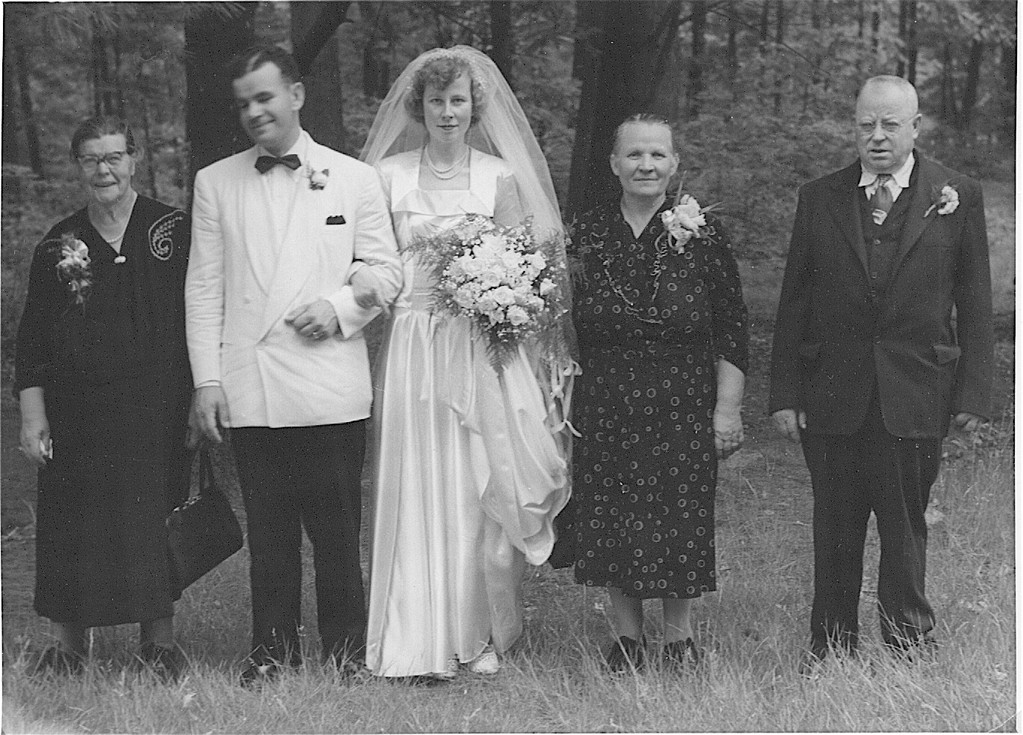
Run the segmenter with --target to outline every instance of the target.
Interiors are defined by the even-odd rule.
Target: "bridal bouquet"
[[[500,227],[482,215],[468,215],[453,227],[413,243],[413,249],[433,270],[438,283],[434,302],[436,310],[454,315],[467,317],[487,339],[492,364],[499,372],[522,341],[551,328],[564,313],[566,266],[562,257],[562,232],[543,237],[534,232],[530,221],[514,227]]]

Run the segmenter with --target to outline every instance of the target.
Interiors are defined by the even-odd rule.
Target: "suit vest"
[[[917,183],[919,166],[915,164],[910,179],[909,186],[902,190],[898,198],[894,203],[882,225],[875,224],[872,215],[872,207],[868,199],[860,193],[858,197],[864,242],[868,258],[869,278],[871,290],[882,296],[892,275],[893,263],[904,227],[907,223],[909,206]]]

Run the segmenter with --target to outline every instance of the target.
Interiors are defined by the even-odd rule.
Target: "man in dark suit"
[[[859,162],[801,187],[777,318],[773,350],[770,409],[779,432],[802,445],[814,491],[814,597],[811,621],[811,645],[801,667],[805,672],[832,649],[853,652],[858,641],[858,609],[867,523],[872,510],[876,516],[881,548],[878,594],[883,640],[893,650],[905,652],[933,642],[934,612],[924,593],[927,530],[924,514],[940,462],[942,440],[952,420],[958,429],[972,432],[989,412],[993,358],[990,273],[982,193],[978,182],[916,154],[913,146],[922,125],[915,88],[900,77],[882,76],[867,80],[857,99],[855,120]]]

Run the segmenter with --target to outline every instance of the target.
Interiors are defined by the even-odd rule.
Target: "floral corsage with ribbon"
[[[92,285],[89,251],[87,245],[73,234],[66,233],[61,236],[60,260],[56,266],[59,277],[65,282],[75,299],[75,303],[80,305],[85,303]]]
[[[309,180],[309,188],[314,191],[323,190],[326,186],[329,179],[329,169],[324,169],[318,170],[307,164],[305,170],[306,176]]]
[[[959,207],[959,197],[957,189],[951,184],[945,184],[939,189],[935,186],[931,198],[932,202],[930,207],[924,212],[924,219],[936,209],[938,215],[945,215],[952,214]]]
[[[683,194],[680,186],[673,207],[662,212],[660,216],[666,232],[670,248],[677,254],[682,254],[685,250],[686,245],[694,238],[699,239],[708,236],[706,214],[716,208],[717,204],[702,208],[694,196]]]

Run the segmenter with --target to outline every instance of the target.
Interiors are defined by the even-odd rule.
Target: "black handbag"
[[[216,486],[209,454],[205,449],[197,452],[199,461],[198,490],[169,514],[166,520],[172,583],[180,592],[240,549],[243,544],[242,530],[227,498]],[[191,462],[188,468],[189,481],[191,474]]]

